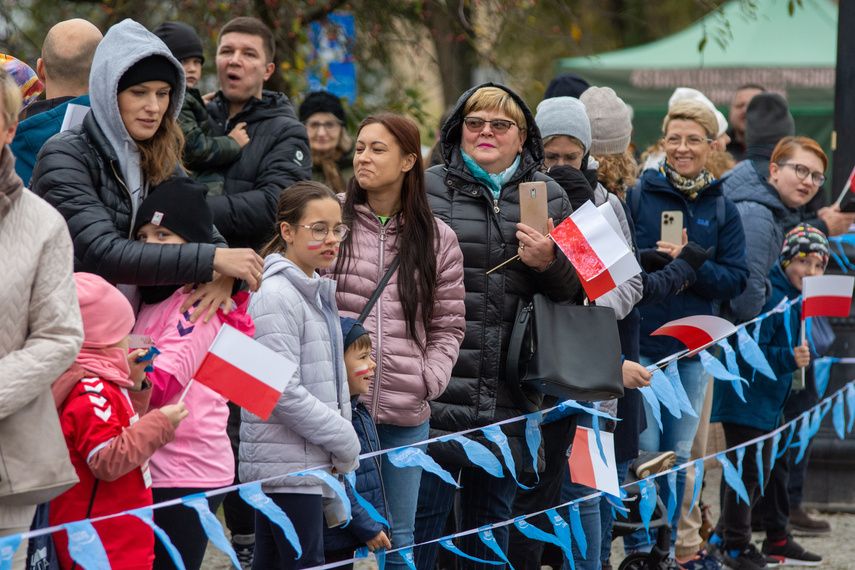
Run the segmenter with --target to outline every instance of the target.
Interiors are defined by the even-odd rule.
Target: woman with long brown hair
[[[363,397],[376,423],[381,447],[385,449],[419,442],[428,438],[429,403],[446,389],[465,329],[462,254],[453,230],[433,216],[427,201],[418,127],[410,120],[394,113],[382,113],[366,118],[360,126],[355,146],[354,175],[344,196],[343,218],[352,227],[352,237],[344,243],[333,271],[338,283],[336,298],[342,316],[358,317],[396,256],[400,262],[363,324],[371,334],[377,368],[370,392]],[[392,522],[392,548],[412,546],[414,521],[421,469],[414,467],[396,468],[383,457],[382,471]],[[398,555],[386,562],[396,568],[407,567]]]
[[[45,144],[36,163],[31,184],[34,191],[54,206],[66,219],[74,244],[75,270],[96,273],[114,284],[135,286],[191,284],[202,283],[188,299],[184,311],[202,298],[194,314],[210,318],[221,304],[228,301],[235,277],[246,280],[252,289],[258,289],[263,261],[253,250],[219,248],[211,244],[162,245],[135,241],[131,235],[139,205],[153,187],[174,176],[186,176],[181,162],[182,134],[175,121],[183,100],[185,79],[183,68],[160,39],[132,20],[125,20],[108,31],[95,53],[90,78],[91,111],[80,125],[54,137]],[[132,287],[124,290],[132,298],[135,293]]]

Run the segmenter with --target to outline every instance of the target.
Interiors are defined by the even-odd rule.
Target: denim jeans
[[[600,558],[603,565],[607,564],[610,560],[611,546],[613,534],[614,515],[611,505],[603,495],[600,499],[601,541],[601,549]],[[616,464],[619,485],[623,485],[627,476],[631,461],[623,461]]]
[[[689,461],[693,444],[700,417],[693,417],[684,413],[679,420],[665,409],[661,408],[661,417],[663,428],[661,433],[646,399],[644,403],[647,420],[647,427],[639,437],[639,449],[646,451],[674,451],[676,455],[676,464],[681,465]],[[693,409],[700,416],[710,375],[705,371],[699,359],[684,359],[677,362],[680,379]],[[676,483],[677,507],[672,523],[672,549],[676,539],[680,508],[685,489],[685,470],[678,470]],[[626,549],[639,549],[648,550],[650,545],[655,542],[655,535],[646,536],[646,531],[640,530],[624,539]],[[670,491],[665,478],[659,477],[659,495],[666,509],[669,501]],[[640,363],[645,366],[653,365],[655,360],[641,355]]]
[[[460,531],[464,531],[511,519],[511,507],[518,485],[506,470],[502,478],[492,477],[479,467],[456,467],[442,465],[461,486],[460,495],[462,518]],[[415,542],[420,543],[443,536],[446,521],[452,509],[456,488],[430,473],[423,471],[415,525]],[[459,538],[458,547],[464,552],[483,560],[499,560],[495,553],[486,546],[475,533]],[[439,545],[435,542],[413,550],[417,570],[434,570]],[[501,570],[503,566],[475,562],[461,557],[458,562],[460,570]],[[507,552],[509,531],[508,525],[492,529],[493,536],[503,552]]]
[[[414,521],[422,473],[422,469],[418,467],[399,468],[392,465],[387,456],[383,454],[381,471],[392,529],[390,539],[393,549],[409,546],[413,544]],[[383,450],[417,443],[429,438],[429,421],[417,426],[399,426],[388,424],[380,424],[376,426],[380,445]],[[404,569],[408,568],[400,554],[394,553],[387,558],[386,567],[390,569]]]

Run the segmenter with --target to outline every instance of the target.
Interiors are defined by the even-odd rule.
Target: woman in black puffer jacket
[[[520,227],[518,183],[532,181],[546,181],[549,216],[556,226],[573,211],[563,188],[539,171],[544,157],[541,137],[533,116],[521,98],[505,86],[488,83],[465,92],[442,128],[440,140],[445,166],[434,166],[425,173],[428,196],[433,213],[456,232],[464,257],[466,322],[466,333],[447,390],[431,404],[431,437],[483,426],[520,415],[540,405],[540,394],[527,393],[528,403],[514,397],[504,377],[508,343],[520,300],[528,301],[539,292],[554,301],[574,301],[580,299],[583,291],[572,265],[552,241],[527,226]],[[471,465],[457,442],[432,445],[429,453],[454,476],[460,475],[464,530],[509,519],[517,482],[507,472],[504,478],[485,477],[482,469]],[[441,536],[455,489],[425,471],[422,478],[416,524],[416,544]],[[524,436],[523,421],[501,426],[508,438],[517,471],[532,467]],[[460,549],[481,559],[496,560],[495,554],[473,534],[462,538]],[[432,568],[436,552],[436,543],[415,550],[418,569]],[[508,526],[492,529],[499,546],[507,552]],[[520,258],[487,275],[487,271],[518,254]],[[501,457],[497,447],[482,437],[478,440]],[[461,559],[462,568],[473,563]]]
[[[191,300],[203,298],[197,310],[212,313],[230,297],[234,278],[244,278],[254,290],[259,285],[263,262],[253,250],[216,248],[209,244],[159,245],[136,241],[131,232],[138,207],[152,187],[175,175],[185,175],[179,159],[183,138],[175,122],[184,94],[184,70],[160,39],[132,20],[126,20],[110,28],[96,51],[90,76],[91,111],[80,125],[53,137],[43,146],[36,163],[31,184],[34,192],[56,207],[67,221],[74,245],[74,270],[98,274],[114,284],[137,285],[176,285],[202,282]]]

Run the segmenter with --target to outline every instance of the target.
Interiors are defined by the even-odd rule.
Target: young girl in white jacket
[[[340,242],[347,236],[348,227],[343,224],[340,204],[332,190],[317,182],[299,182],[283,191],[279,201],[275,227],[276,235],[262,250],[265,262],[261,289],[251,297],[248,310],[256,325],[255,339],[299,365],[269,418],[265,421],[243,409],[242,414],[239,473],[242,483],[277,477],[263,484],[262,489],[294,521],[303,553],[299,559],[281,529],[260,513],[256,513],[256,539],[253,569],[293,569],[323,565],[323,499],[333,494],[318,478],[310,476],[287,477],[287,474],[331,464],[337,473],[347,473],[357,468],[360,445],[351,423],[351,412],[343,356],[343,341],[335,299],[335,281],[317,276],[314,270],[328,267],[337,256]]]

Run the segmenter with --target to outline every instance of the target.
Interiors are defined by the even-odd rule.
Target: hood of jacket
[[[777,190],[767,182],[763,176],[758,172],[754,163],[749,160],[744,160],[738,164],[722,178],[722,188],[725,195],[735,203],[746,201],[756,202],[766,207],[773,212],[774,216],[779,219],[787,216],[791,211],[781,200]]]
[[[515,180],[540,167],[544,159],[544,152],[541,134],[539,129],[535,122],[534,116],[522,98],[508,87],[497,83],[488,82],[473,87],[464,93],[459,99],[448,118],[442,127],[440,135],[440,144],[443,158],[446,165],[453,170],[460,171],[468,171],[463,162],[460,146],[462,138],[463,110],[468,99],[478,90],[485,87],[494,87],[504,90],[517,102],[523,113],[527,124],[526,137],[520,159],[520,163],[511,180]]]
[[[310,278],[297,265],[279,254],[272,254],[265,258],[263,274],[263,280],[276,275],[281,275],[290,281],[297,290],[307,299],[321,309],[324,302],[335,306],[335,298],[336,282],[331,279],[318,276],[316,272],[314,277]]]
[[[165,56],[175,67],[178,73],[178,85],[170,93],[173,119],[177,119],[182,107],[185,91],[185,74],[183,68],[163,42],[140,24],[130,19],[126,19],[110,28],[96,49],[91,68],[89,83],[90,104],[94,117],[116,154],[127,186],[132,190],[139,188],[142,184],[137,147],[124,125],[118,108],[117,91],[119,81],[128,69],[140,60],[153,55]]]

